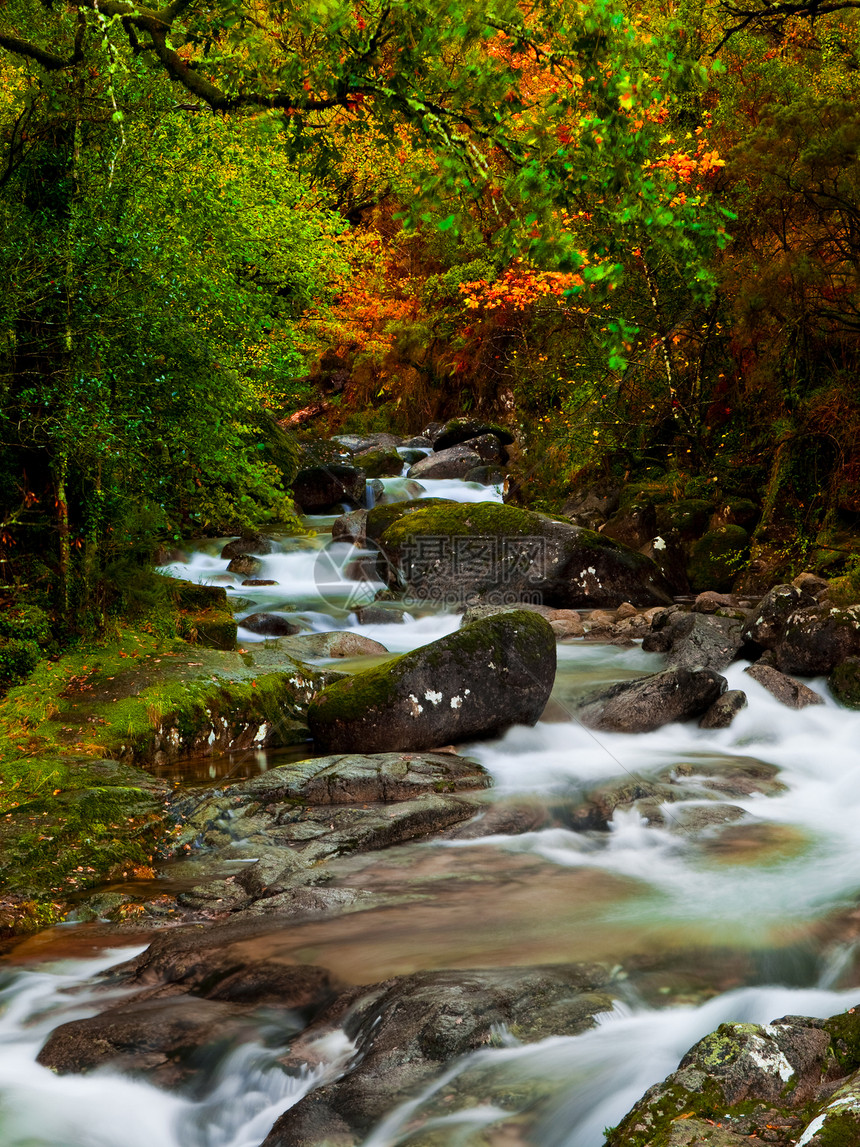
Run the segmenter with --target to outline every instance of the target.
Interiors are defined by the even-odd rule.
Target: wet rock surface
[[[629,733],[648,732],[674,721],[682,721],[704,714],[726,690],[726,679],[710,669],[692,671],[684,667],[649,676],[621,682],[590,694],[579,701],[576,707],[576,718],[586,727],[598,730]]]
[[[548,622],[533,613],[518,611],[473,622],[452,634],[387,663],[355,675],[320,692],[309,707],[310,729],[320,749],[342,753],[358,746],[371,752],[430,749],[443,744],[490,735],[517,723],[535,724],[548,701],[555,674],[555,636]]]
[[[677,1071],[650,1089],[607,1138],[607,1147],[671,1147],[676,1144],[738,1144],[761,1140],[785,1147],[796,1144],[848,1144],[856,1142],[859,1125],[857,1102],[860,1091],[860,1020],[850,1013],[823,1020],[789,1015],[766,1025],[726,1023],[697,1043],[682,1060]],[[716,1128],[723,1137],[714,1138],[711,1133]]]
[[[824,700],[821,695],[802,683],[772,667],[764,664],[756,664],[746,668],[745,672],[765,688],[781,703],[792,709],[801,709],[809,705],[823,704]]]
[[[400,1100],[411,1097],[420,1086],[437,1075],[445,1064],[463,1054],[497,1042],[499,1025],[505,1025],[521,1042],[531,1042],[552,1035],[571,1035],[591,1027],[595,1015],[612,1007],[608,971],[594,965],[565,965],[553,967],[417,973],[360,990],[335,1003],[330,1017],[322,1016],[317,1025],[324,1029],[327,1022],[343,1023],[346,1033],[356,1042],[356,1062],[339,1081],[313,1091],[277,1120],[263,1147],[310,1147],[325,1142],[357,1145],[378,1120]],[[347,1001],[351,1005],[344,1018],[342,1009]]]
[[[624,601],[643,606],[671,603],[671,594],[657,566],[648,558],[599,534],[529,511],[490,502],[421,508],[386,527],[380,541],[391,565],[391,586],[431,601],[459,601],[468,604],[497,603],[500,591],[508,602],[520,598],[559,608],[615,606]]]

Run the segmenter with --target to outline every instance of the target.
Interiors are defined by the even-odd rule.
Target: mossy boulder
[[[470,623],[454,633],[393,660],[332,684],[317,695],[308,708],[308,722],[317,747],[327,752],[380,752],[430,749],[446,744],[493,735],[514,724],[535,724],[549,699],[555,674],[555,636],[548,622],[537,614],[517,611]]]
[[[725,1023],[694,1046],[683,1058],[677,1071],[650,1089],[606,1139],[606,1147],[679,1147],[683,1144],[730,1144],[764,1140],[786,1147],[801,1142],[813,1147],[848,1147],[858,1142],[860,1130],[860,1076],[858,1069],[858,1017],[848,1013],[825,1020],[790,1015],[763,1026],[749,1023]],[[729,1138],[713,1138],[711,1132],[718,1126]],[[691,1126],[701,1129],[701,1135],[688,1135]]]
[[[687,573],[692,588],[696,593],[708,590],[715,590],[719,592],[729,592],[748,555],[750,541],[748,532],[738,525],[727,525],[706,533],[692,546]]]
[[[366,474],[367,478],[395,477],[401,475],[404,464],[404,460],[396,449],[389,449],[374,447],[358,452],[354,457],[354,462]]]
[[[835,699],[844,706],[851,709],[860,709],[860,657],[848,657],[843,663],[835,668],[828,677],[828,684]]]
[[[625,601],[644,606],[670,603],[670,592],[654,561],[597,533],[540,514],[506,505],[489,502],[420,507],[391,524],[381,536],[381,546],[389,563],[390,583],[421,599],[469,605],[529,601],[561,608],[615,606]]]
[[[703,498],[690,498],[662,505],[659,509],[657,517],[657,526],[661,532],[674,531],[684,540],[689,541],[700,537],[707,531],[713,508],[713,501]]]
[[[459,504],[446,499],[415,499],[374,506],[367,514],[365,522],[365,530],[366,538],[378,542],[389,527],[402,518],[418,511],[433,508],[454,506]]]

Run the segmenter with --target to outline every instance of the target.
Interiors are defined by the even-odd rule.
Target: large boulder
[[[691,586],[695,592],[707,590],[729,591],[745,563],[750,543],[749,533],[740,526],[727,525],[709,531],[692,546],[687,572]]]
[[[547,703],[555,676],[555,636],[548,622],[534,613],[518,611],[474,622],[445,637],[388,662],[338,682],[318,694],[310,706],[309,725],[318,747],[329,752],[378,752],[429,749],[449,743],[490,736],[514,724],[535,724]]]
[[[391,581],[416,597],[426,600],[458,601],[466,605],[524,600],[562,608],[615,606],[625,601],[645,606],[669,603],[672,596],[653,561],[599,534],[529,511],[494,502],[423,507],[392,523],[381,536],[381,545],[389,561]]]
[[[426,456],[411,466],[407,476],[412,479],[462,479],[470,471],[484,465],[484,461],[480,455],[465,444],[453,446],[446,450]]]
[[[629,733],[649,732],[671,722],[686,720],[704,714],[726,690],[727,684],[723,677],[711,669],[694,671],[684,668],[676,668],[658,674],[619,682],[607,688],[589,694],[576,705],[576,718],[586,727],[598,730]]]
[[[404,461],[395,448],[372,447],[358,452],[354,455],[355,464],[363,470],[368,478],[396,477],[402,473]]]
[[[819,605],[813,608],[795,610],[788,618],[782,638],[774,648],[777,667],[785,673],[812,676],[829,673],[849,657],[860,653],[860,606],[852,606],[847,609],[837,609]]]
[[[783,1017],[768,1024],[726,1023],[700,1041],[685,1055],[676,1071],[651,1088],[607,1137],[607,1147],[679,1147],[696,1144],[712,1147],[738,1147],[753,1142],[771,1142],[783,1147],[801,1143],[809,1147],[827,1147],[860,1142],[860,1045],[857,1016],[850,1012],[824,1020],[794,1016]]]
[[[737,619],[691,612],[672,616],[672,623],[666,627],[672,641],[666,652],[666,659],[669,666],[692,669],[709,668],[719,671],[726,668],[738,656],[743,644],[743,622]]]
[[[783,584],[775,586],[762,598],[745,630],[745,638],[764,649],[772,649],[782,640],[790,616],[798,609],[814,607],[816,603],[814,598],[793,585]]]
[[[359,506],[365,498],[366,478],[364,471],[345,463],[332,462],[321,465],[307,467],[299,471],[294,482],[292,491],[295,500],[304,513],[317,512],[341,503],[346,503]]]

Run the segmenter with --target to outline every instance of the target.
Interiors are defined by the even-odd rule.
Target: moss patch
[[[728,592],[746,560],[750,541],[747,531],[736,525],[726,525],[705,534],[692,548],[687,572],[692,589],[697,592],[712,590],[719,592]]]

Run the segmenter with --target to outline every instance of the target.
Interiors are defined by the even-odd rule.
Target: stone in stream
[[[222,559],[230,559],[250,555],[266,556],[272,553],[272,543],[271,539],[261,534],[256,533],[244,535],[226,544],[222,550],[220,555]]]
[[[772,649],[782,640],[790,615],[800,608],[814,607],[816,603],[814,598],[792,585],[783,584],[772,587],[758,604],[745,630],[744,638],[763,649]]]
[[[777,667],[784,673],[811,676],[829,673],[849,657],[860,653],[860,606],[838,609],[819,605],[815,607],[796,610],[788,617],[783,635],[774,648]]]
[[[504,472],[496,466],[492,465],[479,466],[468,471],[464,476],[464,481],[477,483],[484,486],[500,486],[504,482],[505,476]]]
[[[290,621],[282,614],[263,612],[258,612],[240,619],[239,626],[261,636],[278,637],[295,635],[301,632],[301,627]]]
[[[505,1026],[518,1041],[529,1044],[553,1035],[574,1035],[594,1026],[595,1016],[612,1008],[613,1000],[606,990],[610,980],[609,970],[595,965],[572,964],[556,966],[421,972],[346,992],[293,1046],[284,1064],[290,1071],[306,1061],[317,1039],[341,1026],[361,1051],[338,1080],[313,1090],[278,1119],[262,1147],[314,1147],[327,1142],[345,1147],[361,1143],[374,1125],[398,1103],[412,1097],[456,1058],[497,1042],[497,1031]]]
[[[226,797],[267,804],[292,800],[308,805],[337,805],[411,800],[427,792],[439,793],[486,788],[490,783],[489,776],[478,763],[454,753],[381,753],[340,755],[312,759],[268,770],[264,773],[228,786],[224,791]]]
[[[668,627],[671,644],[666,652],[666,665],[694,669],[709,668],[718,671],[726,668],[740,653],[743,643],[743,621],[715,615],[689,612],[691,613],[675,615]]]
[[[760,684],[780,702],[791,709],[802,709],[809,705],[824,704],[824,698],[804,684],[768,665],[755,664],[746,668],[745,672]]]
[[[166,1088],[174,1088],[187,1083],[194,1075],[207,1074],[206,1050],[259,1039],[259,1020],[248,1007],[214,1000],[185,996],[177,998],[145,1000],[118,1006],[91,1018],[69,1022],[54,1029],[37,1057],[37,1062],[58,1074],[83,1073],[105,1067],[146,1076],[149,1083]],[[301,1031],[301,1023],[288,1021],[294,1032]]]
[[[403,471],[404,461],[395,448],[372,447],[355,452],[354,459],[355,464],[364,471],[368,478],[398,477]]]
[[[336,519],[331,528],[332,541],[350,541],[359,548],[366,544],[366,525],[369,511],[362,509],[357,509]]]
[[[747,695],[741,690],[729,690],[716,700],[700,719],[699,726],[704,729],[721,729],[730,727],[738,713],[747,706]]]
[[[399,624],[404,624],[407,616],[407,610],[405,606],[395,602],[386,602],[372,602],[355,610],[359,624],[364,625]]]
[[[329,632],[304,634],[297,636],[279,638],[267,643],[268,648],[277,650],[299,660],[311,658],[348,658],[372,655],[388,654],[388,650],[384,645],[367,637],[348,631],[333,631]]]
[[[457,601],[468,605],[523,600],[561,608],[616,606],[625,600],[637,605],[671,604],[671,597],[660,572],[651,560],[598,534],[530,511],[495,503],[453,504],[418,508],[386,527],[379,542],[389,561],[391,585],[426,600]]]
[[[353,466],[339,462],[332,462],[322,465],[309,467],[299,471],[293,483],[292,492],[296,501],[304,513],[313,513],[344,502],[354,505],[360,505],[364,500],[366,484],[366,477],[363,471]]]
[[[454,446],[441,452],[428,455],[412,465],[406,475],[411,479],[462,479],[469,471],[485,464],[479,454],[465,444]]]
[[[431,749],[440,745],[493,735],[515,724],[535,724],[548,701],[555,674],[555,635],[547,622],[539,616],[522,610],[470,623],[451,635],[335,684],[319,693],[310,706],[309,722],[317,747],[330,752],[346,752],[357,748],[369,752]]]
[[[803,1143],[805,1147],[850,1147],[860,1141],[860,1017],[849,1012],[826,1020],[788,1015],[769,1024],[725,1023],[692,1047],[673,1074],[651,1088],[618,1125],[607,1134],[607,1147],[677,1147],[696,1144],[732,1147],[763,1141],[785,1146]]]
[[[248,555],[233,557],[227,567],[227,572],[236,573],[245,576],[253,576],[259,573],[262,569],[262,563],[255,557]]]
[[[835,668],[828,678],[828,684],[835,699],[841,704],[852,709],[860,709],[860,657],[851,657]]]
[[[681,721],[700,716],[726,691],[726,679],[711,669],[693,671],[685,668],[676,668],[646,677],[623,681],[591,693],[579,701],[575,709],[576,718],[587,728],[605,731],[632,733],[648,732],[675,721]]]

